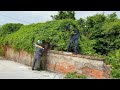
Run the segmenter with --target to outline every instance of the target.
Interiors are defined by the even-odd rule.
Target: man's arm
[[[35,46],[40,48],[45,49],[43,47],[36,44],[35,45]]]

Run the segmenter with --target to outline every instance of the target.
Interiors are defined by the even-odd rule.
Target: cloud
[[[49,16],[54,15],[55,15],[59,12],[57,11],[0,11],[0,26],[1,25],[9,22],[13,23],[11,22],[19,22],[24,24],[28,24],[41,22],[45,22],[53,19]],[[77,20],[80,18],[84,18],[84,20],[87,16],[91,16],[94,15],[98,13],[103,13],[103,11],[75,11],[76,15],[75,13],[75,16]],[[119,19],[120,17],[120,11],[104,11],[105,13],[105,15],[115,12],[117,13]],[[2,16],[1,14],[6,15],[9,17]],[[24,22],[22,22],[18,20],[26,21]],[[16,19],[11,19],[14,18]],[[10,17],[12,18],[9,18]],[[27,22],[29,23],[26,23]]]
[[[29,14],[37,16],[41,15],[40,16],[46,15],[44,16],[47,16],[53,14],[53,15],[57,14],[57,11],[24,11],[23,13]]]
[[[25,11],[22,13],[27,14],[32,18],[34,18],[39,19],[36,21],[44,22],[50,20],[51,20],[53,19],[49,16],[54,15],[58,14],[57,13],[57,11]]]

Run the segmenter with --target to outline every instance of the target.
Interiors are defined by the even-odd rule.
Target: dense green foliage
[[[110,77],[116,79],[120,79],[120,69],[112,69]]]
[[[111,51],[115,51],[113,50],[118,49],[120,48],[120,21],[115,21],[117,22],[107,22],[103,25],[101,29],[98,33],[100,34],[96,35],[97,42],[95,47],[96,51],[101,53],[102,54],[107,54]]]
[[[111,78],[120,78],[120,49],[116,50],[112,52],[110,52],[106,58],[106,63],[111,65],[112,70],[111,71]]]
[[[18,30],[19,30],[19,29],[23,24],[18,23],[18,24],[17,24],[10,23],[6,24],[1,27],[0,28],[0,36],[5,36],[6,34],[10,34]]]
[[[30,25],[23,26],[17,31],[11,34],[7,35],[5,36],[7,37],[2,37],[5,39],[1,40],[0,39],[0,44],[3,45],[8,45],[13,48],[18,49],[16,50],[22,49],[26,50],[28,52],[32,53],[33,51],[33,47],[32,42],[33,38],[35,38],[35,42],[39,39],[43,40],[50,43],[51,49],[60,50],[66,50],[68,42],[69,42],[70,34],[69,32],[65,31],[65,26],[68,22],[72,25],[76,24],[77,23],[73,20],[58,20],[54,21],[49,21],[45,23],[32,24]]]
[[[75,20],[75,12],[73,11],[58,11],[58,15],[53,15],[55,16],[51,15],[51,16],[53,20],[58,20],[67,19],[71,19]]]
[[[72,17],[71,19],[68,17],[63,17],[60,15],[64,12],[59,12],[61,14],[53,18],[57,17],[57,19],[43,23],[29,24],[31,25],[15,24],[9,23],[4,25],[1,27],[0,28],[0,45],[1,47],[7,45],[15,49],[16,50],[20,50],[22,49],[30,53],[33,53],[34,51],[33,42],[35,42],[39,39],[49,43],[50,45],[50,49],[62,51],[66,51],[68,43],[69,43],[71,32],[67,31],[66,32],[65,26],[66,28],[66,24],[70,23],[71,25],[71,31],[73,25],[76,25],[78,30],[79,30],[80,36],[78,42],[79,48],[79,52],[80,54],[93,55],[102,55],[106,57],[106,62],[107,64],[111,64],[112,66],[111,76],[116,78],[117,76],[119,79],[120,73],[119,74],[120,66],[120,51],[119,53],[120,47],[120,19],[118,19],[116,13],[113,13],[107,16],[106,16],[103,14],[95,14],[97,15],[87,17],[87,19],[84,19],[80,18],[79,20],[75,20],[73,19],[74,15],[74,12],[72,12],[73,16],[70,17]],[[65,12],[68,16],[71,12]],[[0,53],[2,54],[3,49],[0,49]],[[73,44],[71,47],[71,52],[73,49]]]
[[[106,58],[107,59],[106,62],[107,64],[111,64],[113,69],[120,69],[120,49],[118,50],[116,50],[112,52],[110,52]]]
[[[23,24],[17,23],[18,24],[9,23],[7,24],[6,24],[1,27],[0,28],[0,46],[4,45],[4,43],[2,43],[5,39],[7,36],[11,35],[17,31],[21,28],[22,25],[23,27]],[[8,43],[6,42],[5,42],[6,44]]]

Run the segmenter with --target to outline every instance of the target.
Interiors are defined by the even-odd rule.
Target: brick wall
[[[52,50],[48,52],[47,55],[47,70],[58,72],[62,73],[75,72],[82,74],[84,74],[90,77],[98,79],[101,78],[108,78],[109,76],[109,69],[105,64],[102,59],[96,58],[98,57],[94,57],[79,55],[75,55],[63,52],[58,51],[60,52],[52,51]]]
[[[30,66],[32,65],[32,61],[33,57],[32,55],[22,50],[20,51],[19,52],[14,50],[14,49],[7,47],[6,46],[5,57],[11,60],[15,60],[13,61],[17,62]]]
[[[102,59],[95,57],[86,56],[82,55],[73,55],[73,54],[60,51],[55,51],[51,50],[47,52],[46,63],[46,68],[47,70],[60,73],[64,73],[65,74],[69,72],[76,72],[80,74],[84,74],[90,77],[98,79],[101,78],[108,78],[109,76],[109,71],[110,71],[108,67],[105,64]],[[18,52],[14,51],[12,48],[6,47],[5,56],[5,57],[20,63],[31,66],[32,64],[33,56],[26,52],[22,50]]]

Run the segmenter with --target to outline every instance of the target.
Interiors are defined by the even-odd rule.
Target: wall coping
[[[50,50],[46,53],[52,53],[62,55],[74,57],[76,57],[88,59],[100,61],[104,61],[104,59],[96,56],[81,55],[79,54],[76,55],[70,52],[59,51],[51,50]]]
[[[100,61],[104,61],[104,58],[102,58],[95,56],[91,55],[93,56],[87,55],[82,55],[78,54],[76,55],[71,52],[60,51],[52,50],[48,50],[47,53],[52,53],[66,56],[76,57],[88,59],[93,60]],[[18,52],[22,51],[26,51],[22,49],[23,50],[18,51]],[[10,48],[12,47],[6,46],[9,48]],[[29,54],[33,55],[30,53],[29,53]],[[14,48],[12,48],[12,49],[13,49]],[[27,53],[28,53],[28,52],[27,51]]]

